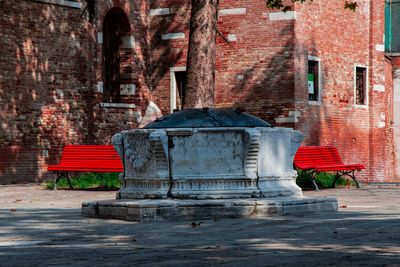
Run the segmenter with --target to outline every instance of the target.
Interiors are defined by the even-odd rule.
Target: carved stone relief
[[[150,159],[152,155],[151,151],[151,147],[148,133],[141,133],[137,132],[133,135],[125,135],[126,140],[125,145],[126,143],[125,150],[125,156],[126,164],[129,164],[129,166],[136,170],[140,170],[147,164]]]

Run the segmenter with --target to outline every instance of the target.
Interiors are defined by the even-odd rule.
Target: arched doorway
[[[103,79],[104,83],[103,98],[103,102],[120,102],[120,47],[122,42],[121,38],[129,34],[130,30],[129,21],[124,11],[115,7],[110,10],[105,16],[103,24]]]

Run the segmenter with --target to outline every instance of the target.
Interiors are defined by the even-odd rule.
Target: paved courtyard
[[[339,205],[339,212],[258,219],[231,219],[150,223],[139,223],[116,220],[109,220],[81,217],[80,212],[81,201],[115,199],[115,192],[68,190],[46,190],[37,185],[25,185],[0,186],[0,266],[208,266],[212,265],[241,266],[373,266],[381,265],[400,266],[400,187],[394,184],[382,185],[362,185],[361,189],[350,188],[315,191],[305,191],[303,195],[311,197],[337,197]]]

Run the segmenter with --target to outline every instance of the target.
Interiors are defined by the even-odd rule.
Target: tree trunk
[[[215,64],[216,42],[216,29],[219,0],[192,0],[191,16],[190,21],[190,29],[189,44],[187,64],[187,76],[185,100],[184,101],[185,105],[184,108],[214,107]]]

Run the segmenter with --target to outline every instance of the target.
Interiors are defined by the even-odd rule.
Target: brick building
[[[182,107],[183,102],[190,12],[190,1],[178,0],[118,0],[76,1],[54,0],[0,0],[0,120],[0,183],[7,183],[48,179],[47,165],[57,163],[64,144],[108,144],[112,135],[122,130],[140,127],[156,117]],[[304,145],[336,145],[345,162],[363,163],[367,168],[357,175],[362,179],[372,181],[391,181],[400,175],[396,162],[396,133],[400,135],[393,112],[395,105],[392,75],[394,58],[385,54],[385,0],[359,1],[359,6],[355,12],[343,8],[344,1],[333,0],[317,1],[295,5],[292,11],[284,13],[267,9],[264,1],[236,1],[220,0],[216,60],[215,107],[240,107],[274,125],[294,128],[302,131],[305,137]]]

